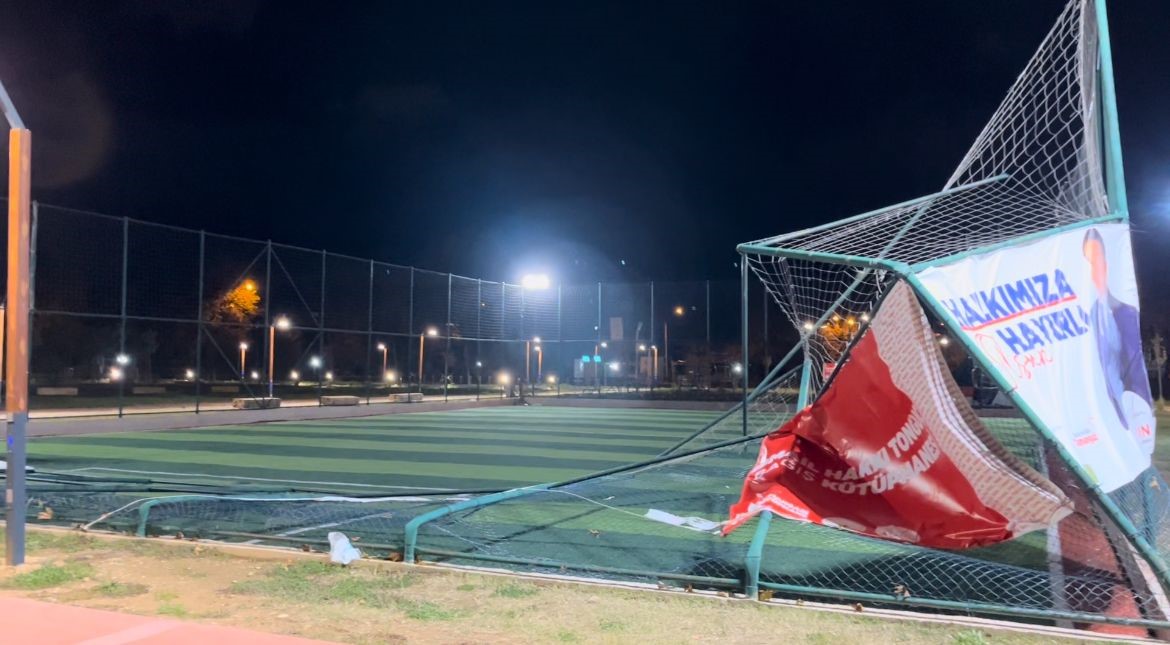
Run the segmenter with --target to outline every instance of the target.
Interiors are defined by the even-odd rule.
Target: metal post
[[[1122,158],[1110,38],[1105,0],[1095,0],[1095,8],[1098,26],[1099,43],[1100,83],[1103,117],[1101,122],[1105,147],[1104,151],[1107,195],[1111,212],[1122,214],[1128,219],[1128,205]]]
[[[369,263],[368,307],[367,343],[365,383],[366,404],[370,405],[370,391],[371,387],[370,364],[372,350],[373,316],[374,265],[372,258]],[[384,382],[386,378],[385,367],[380,377],[380,381]],[[385,365],[385,350],[384,352],[383,365]]]
[[[414,294],[415,272],[414,267],[410,267],[409,299],[408,308],[408,341],[407,353],[409,357],[411,353],[410,346],[413,340],[414,326]],[[421,380],[422,376],[421,369],[421,359],[420,362],[420,369],[417,375],[418,383],[418,392],[422,393],[422,385]],[[411,398],[408,393],[406,402],[411,403]],[[420,334],[420,344],[423,342]],[[421,345],[420,348],[420,357],[422,350]],[[408,385],[405,390],[409,392]]]
[[[25,527],[27,507],[27,494],[25,481],[26,443],[28,419],[28,391],[30,332],[29,326],[30,294],[30,220],[31,132],[23,127],[1,84],[0,101],[11,126],[9,141],[9,166],[7,316],[4,321],[6,349],[5,380],[6,394],[5,452],[7,469],[5,480],[6,564],[14,566],[23,564],[25,556]]]
[[[482,292],[482,279],[477,279],[477,302],[476,309],[477,313],[476,328],[476,352],[475,356],[477,372],[476,402],[480,400],[481,389],[482,385],[482,333],[481,316],[483,307]]]
[[[650,310],[649,321],[650,325],[649,336],[649,340],[652,348],[655,344],[655,339],[654,294],[654,282],[650,281]],[[653,361],[649,374],[649,385],[652,397],[657,374],[657,353],[653,351],[650,355]]]
[[[202,339],[205,332],[203,310],[205,270],[205,231],[201,230],[199,234],[199,273],[198,280],[197,331],[195,366],[195,413],[199,414],[200,410],[201,381],[203,376],[201,361],[202,355]],[[243,367],[241,363],[241,378],[243,378]]]
[[[327,276],[327,252],[323,249],[321,252],[321,268],[320,289],[321,293],[318,317],[318,335],[317,342],[319,357],[319,364],[316,369],[318,402],[318,406],[322,407],[322,374],[325,367],[325,353],[324,349],[325,330],[324,332],[325,322],[326,280]]]
[[[450,377],[449,374],[449,360],[451,349],[451,340],[452,328],[451,313],[452,291],[452,274],[448,273],[447,300],[447,308],[445,328],[445,333],[446,339],[445,343],[443,384],[444,396],[444,402],[448,402],[449,386]]]
[[[601,344],[601,283],[597,282],[597,343],[599,347]],[[601,363],[601,381],[597,388],[597,392],[598,396],[601,396],[601,390],[605,385],[606,373],[605,369],[606,367],[605,363]]]
[[[120,331],[119,336],[119,356],[125,355],[125,351],[127,312],[127,283],[128,261],[128,242],[129,218],[123,217],[123,235],[122,243],[123,247],[121,277]],[[118,417],[122,418],[124,409],[124,386],[129,370],[124,370],[118,380]]]
[[[768,309],[770,295],[766,287],[763,291],[763,301],[762,305],[763,317],[763,355],[762,360],[766,372],[770,363],[769,326]]]
[[[563,346],[564,338],[562,312],[562,284],[558,282],[557,291],[557,330],[557,342],[556,365],[563,366]],[[556,378],[556,396],[560,397],[560,390],[562,375],[557,373],[560,370],[554,366],[554,375]]]
[[[748,396],[749,370],[748,354],[749,348],[749,306],[748,271],[747,258],[745,254],[740,254],[741,290],[741,336],[743,400],[742,405],[742,428],[743,436],[748,436]]]
[[[263,299],[264,307],[264,333],[269,334],[268,342],[263,344],[263,360],[268,369],[267,377],[268,383],[268,398],[273,399],[273,374],[274,360],[272,354],[274,350],[274,333],[270,319],[271,285],[271,274],[272,244],[271,240],[267,240],[266,245],[265,294]]]
[[[707,358],[707,381],[708,389],[710,389],[710,382],[711,372],[710,360],[713,354],[711,342],[711,334],[710,323],[711,319],[710,298],[710,280],[705,280],[705,317],[706,349],[704,354]]]
[[[800,386],[796,407],[796,411],[802,410],[808,405],[810,390],[812,362],[810,354],[807,339],[804,342],[804,355],[801,375]]]

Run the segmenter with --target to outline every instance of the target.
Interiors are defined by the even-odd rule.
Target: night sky
[[[10,0],[0,4],[0,73],[34,134],[34,197],[44,202],[316,248],[490,279],[516,280],[525,271],[548,268],[557,280],[734,278],[734,244],[868,210],[939,189],[1060,12],[1064,0],[726,2],[266,2],[255,0]],[[1170,283],[1160,264],[1170,245],[1170,1],[1111,0],[1110,13],[1129,188],[1147,307]]]

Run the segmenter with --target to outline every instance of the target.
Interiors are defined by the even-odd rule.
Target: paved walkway
[[[255,632],[236,628],[224,627],[133,615],[15,598],[0,598],[0,628],[3,632],[3,643],[15,645],[203,645],[210,643],[221,645],[324,645],[326,641],[320,641]]]

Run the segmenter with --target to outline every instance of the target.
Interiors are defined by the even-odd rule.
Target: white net
[[[939,193],[829,224],[749,243],[745,255],[751,269],[797,329],[812,367],[811,402],[862,331],[897,277],[882,267],[912,270],[975,250],[1111,215],[1106,186],[1099,76],[1101,55],[1096,11],[1092,0],[1071,0],[981,133]],[[1089,607],[1110,615],[1163,616],[1165,611],[1155,601],[1157,584],[1133,557],[1131,545],[1055,453],[1026,420],[1015,414],[1015,418],[982,419],[987,428],[1008,451],[1045,475],[1078,504],[1076,514],[1032,539],[1044,540],[1049,573],[1057,577],[1107,571],[1118,587],[1106,595],[1108,601],[1085,601],[1067,587],[1049,598],[1058,607]],[[1170,552],[1170,532],[1162,521],[1170,512],[1165,480],[1153,469],[1110,496],[1136,531],[1165,558]],[[1006,543],[1009,550],[1028,539]],[[1126,611],[1116,609],[1130,601]]]
[[[883,260],[915,265],[1108,214],[1102,159],[1097,75],[1099,54],[1096,15],[1089,0],[1070,1],[993,116],[940,193],[823,226],[753,242],[753,246],[780,250],[818,253],[826,262],[750,252],[747,258],[752,269],[806,339],[814,362],[814,392],[822,385],[826,365],[832,365],[872,311],[888,277],[879,269],[858,268],[860,260]]]

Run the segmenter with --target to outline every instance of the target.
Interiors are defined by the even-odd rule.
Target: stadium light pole
[[[269,360],[268,369],[268,399],[274,398],[274,342],[276,330],[288,330],[291,326],[290,320],[284,316],[278,316],[269,327],[269,341],[268,356]]]
[[[379,342],[376,346],[378,350],[382,352],[383,356],[382,367],[383,380],[387,379],[386,378],[387,371],[388,353],[388,349],[387,345],[383,342]]]
[[[4,321],[6,410],[5,454],[6,536],[6,564],[14,566],[23,564],[25,555],[25,514],[27,510],[25,472],[28,414],[28,399],[30,276],[31,144],[31,133],[25,126],[2,83],[0,83],[0,110],[9,124],[7,285],[6,314]]]
[[[422,392],[424,364],[425,342],[426,337],[438,337],[438,330],[434,326],[426,328],[425,333],[420,333],[419,354],[419,393]]]
[[[245,380],[246,370],[246,353],[249,347],[248,342],[239,342],[240,360],[240,369],[239,371],[241,380]]]

